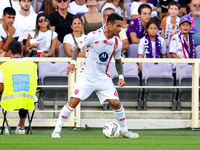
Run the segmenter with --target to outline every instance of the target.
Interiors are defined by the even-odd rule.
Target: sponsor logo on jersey
[[[98,44],[100,42],[96,41],[95,44]]]
[[[124,118],[118,120],[123,121],[126,119]]]
[[[107,61],[108,57],[108,54],[105,52],[101,52],[103,53],[99,54],[99,58],[101,62],[103,62]]]

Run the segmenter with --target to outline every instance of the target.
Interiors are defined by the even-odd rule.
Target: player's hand
[[[15,33],[16,29],[12,26],[11,25],[8,29],[8,31],[9,35],[13,36]]]
[[[75,69],[75,65],[73,64],[71,64],[67,66],[67,74],[66,72],[67,76],[70,72],[73,73]]]
[[[125,83],[123,79],[119,79],[118,82],[118,86],[121,87],[125,86]]]

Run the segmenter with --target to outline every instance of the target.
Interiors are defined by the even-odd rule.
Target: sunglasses
[[[200,4],[192,4],[192,6],[196,8],[196,7],[200,7]]]
[[[56,0],[60,3],[63,2],[61,1],[66,2],[71,0]]]
[[[47,22],[49,20],[46,18],[42,19],[39,19],[38,22],[40,23],[44,21],[45,22]]]

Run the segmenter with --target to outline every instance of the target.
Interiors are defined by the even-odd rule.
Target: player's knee
[[[119,100],[110,100],[109,102],[111,105],[113,109],[120,109],[121,107],[121,103],[120,105]]]
[[[68,105],[73,108],[77,108],[75,107],[80,103],[80,99],[76,98],[70,98],[69,102],[68,100]]]

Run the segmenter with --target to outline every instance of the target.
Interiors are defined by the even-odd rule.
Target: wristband
[[[71,60],[71,64],[77,65],[76,64],[76,60]]]
[[[48,57],[48,55],[49,54],[45,53],[45,57]]]
[[[123,79],[124,81],[124,76],[123,75],[119,75],[119,79]]]

